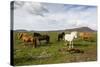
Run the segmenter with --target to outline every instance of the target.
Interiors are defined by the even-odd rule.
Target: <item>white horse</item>
[[[77,39],[77,33],[78,32],[75,31],[71,32],[71,34],[65,34],[64,39],[66,43],[67,46],[67,40],[69,43],[69,48],[73,48],[74,46],[73,45],[73,41],[76,37]]]

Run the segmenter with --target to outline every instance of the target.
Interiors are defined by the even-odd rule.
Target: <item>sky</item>
[[[13,27],[14,25],[14,30],[21,29],[29,30],[44,31],[59,30],[69,29],[81,27],[88,27],[94,30],[97,30],[97,6],[89,5],[83,5],[69,4],[65,4],[49,3],[37,2],[25,1],[27,2],[23,1],[16,1],[15,0],[14,5],[12,10],[14,11],[14,16],[13,14],[14,19],[14,23]]]

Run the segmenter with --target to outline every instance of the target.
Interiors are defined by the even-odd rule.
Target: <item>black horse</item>
[[[65,34],[63,31],[62,33],[58,34],[58,41],[62,40]]]
[[[46,43],[49,43],[50,37],[47,35],[42,35],[39,33],[34,33],[33,36],[38,38],[39,42],[42,40],[46,40]]]

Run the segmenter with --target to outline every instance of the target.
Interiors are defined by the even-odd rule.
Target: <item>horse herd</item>
[[[32,43],[33,48],[36,48],[38,43],[41,44],[41,41],[44,40],[45,40],[47,44],[50,42],[50,36],[46,34],[44,35],[39,34],[41,33],[36,33],[36,32],[32,34],[34,35],[30,35],[27,33],[23,32],[19,32],[17,35],[19,40],[21,40],[25,43]],[[78,38],[78,36],[83,40],[90,40],[93,36],[94,35],[90,32],[80,32],[80,33],[76,31],[73,31],[68,34],[65,34],[65,32],[63,32],[59,34],[58,35],[58,41],[64,40],[65,41],[65,45],[67,45],[68,42],[69,44],[69,48],[73,48],[74,47],[73,44],[73,40],[77,38]]]

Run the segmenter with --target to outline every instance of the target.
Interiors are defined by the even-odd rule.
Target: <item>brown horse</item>
[[[36,31],[33,35],[33,36],[38,38],[39,42],[43,40],[47,41],[45,42],[48,43],[49,43],[50,39],[49,35],[41,35],[40,33],[36,33]]]
[[[20,39],[24,42],[28,43],[32,43],[33,44],[33,48],[36,48],[37,44],[37,40],[39,40],[35,37],[31,36],[26,33],[19,33],[18,35],[18,39]]]
[[[92,39],[93,38],[93,34],[90,32],[80,32],[79,35],[82,40],[88,40],[88,41]]]

